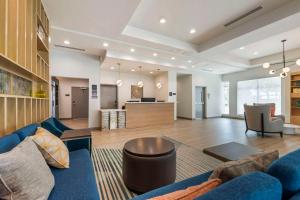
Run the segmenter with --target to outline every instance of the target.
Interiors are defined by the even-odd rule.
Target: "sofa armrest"
[[[260,172],[254,172],[246,175],[235,178],[234,179],[223,184],[215,189],[196,199],[197,200],[244,200],[281,200],[282,194],[282,188],[281,184],[279,180],[267,174]]]
[[[41,123],[41,126],[56,136],[59,137],[61,136],[63,132],[54,126],[50,123],[46,121],[45,121]]]

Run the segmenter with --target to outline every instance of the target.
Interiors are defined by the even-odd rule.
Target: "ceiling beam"
[[[197,51],[203,55],[207,55],[225,52],[229,50],[235,49],[264,39],[280,33],[285,32],[288,30],[294,29],[300,26],[300,0],[294,0],[289,3],[284,4],[283,6],[265,14],[260,16],[237,27],[229,30],[221,35],[198,46]]]

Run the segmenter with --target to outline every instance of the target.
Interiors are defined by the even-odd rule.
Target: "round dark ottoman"
[[[174,144],[171,142],[162,138],[138,138],[130,141],[125,144],[123,151],[123,179],[125,184],[127,188],[139,194],[149,191],[174,182],[176,177],[176,153]]]

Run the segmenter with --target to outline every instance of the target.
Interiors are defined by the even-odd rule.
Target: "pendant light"
[[[139,79],[138,84],[137,82],[138,87],[142,88],[144,85],[144,84],[141,78],[141,74],[142,66],[139,66]]]
[[[159,89],[163,88],[162,87],[162,82],[160,80],[156,83],[156,87]],[[159,73],[160,69],[157,69],[157,75]]]
[[[282,78],[286,78],[291,69],[290,68],[289,66],[291,66],[295,64],[299,66],[300,66],[300,59],[299,59],[295,61],[288,61],[286,60],[285,49],[285,42],[288,41],[284,39],[284,40],[280,41],[282,42],[282,62],[274,63],[264,63],[262,67],[265,69],[267,69],[271,67],[274,68],[269,70],[269,74],[272,75],[276,73],[277,71],[282,70],[281,74],[280,72],[280,77]]]
[[[120,63],[117,63],[118,67],[118,80],[116,82],[117,86],[120,87],[123,85],[123,82],[120,77],[120,72],[121,74],[120,69]]]

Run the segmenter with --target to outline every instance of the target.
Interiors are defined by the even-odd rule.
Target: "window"
[[[223,100],[222,105],[222,114],[227,114],[228,116],[229,112],[229,82],[222,82],[222,96]]]
[[[253,80],[242,81],[237,82],[237,110],[239,115],[243,114],[244,110],[243,106],[244,104],[263,103],[275,103],[276,105],[276,114],[280,114],[281,112],[281,78],[279,77],[274,77],[270,78],[266,78]]]

